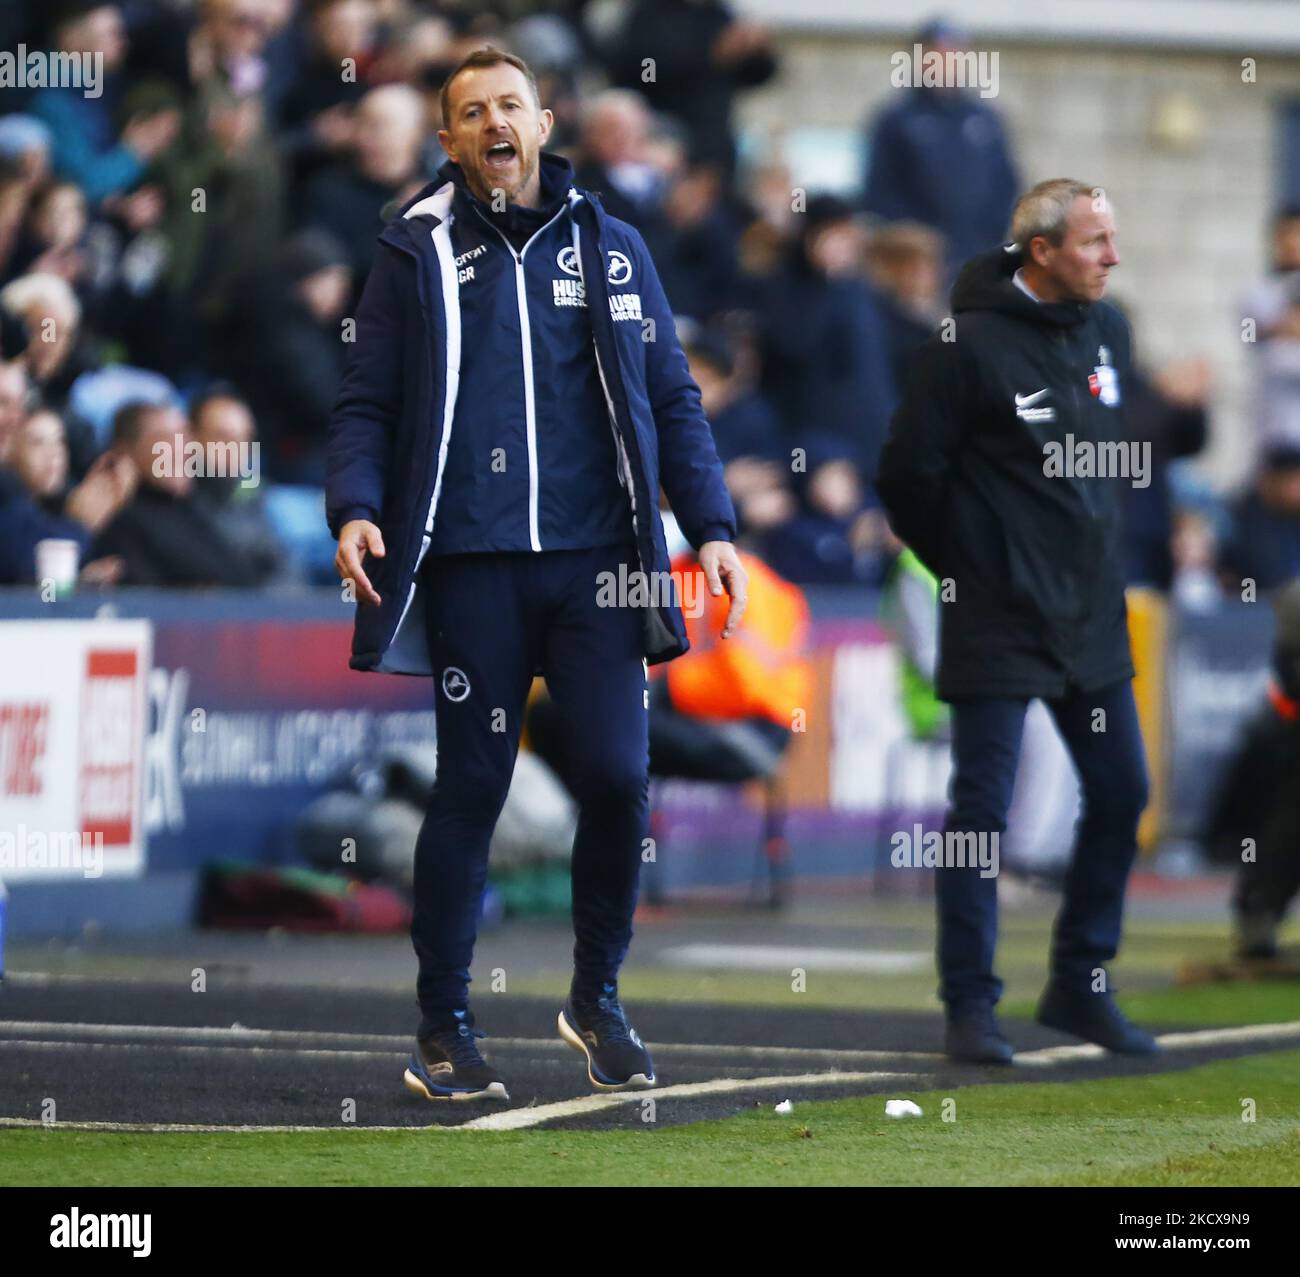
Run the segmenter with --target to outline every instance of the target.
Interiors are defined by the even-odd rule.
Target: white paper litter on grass
[[[923,1110],[911,1100],[896,1100],[886,1100],[885,1109],[886,1116],[894,1119],[910,1116],[923,1117]]]

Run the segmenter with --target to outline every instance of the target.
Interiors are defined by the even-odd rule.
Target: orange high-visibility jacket
[[[748,605],[740,628],[726,641],[719,636],[730,605],[730,595],[711,596],[702,570],[693,554],[680,555],[671,565],[680,585],[690,647],[689,652],[667,664],[669,696],[675,709],[691,716],[730,720],[762,716],[789,728],[795,709],[808,709],[812,692],[812,671],[804,656],[809,630],[809,612],[803,592],[750,554],[738,555],[749,576]]]

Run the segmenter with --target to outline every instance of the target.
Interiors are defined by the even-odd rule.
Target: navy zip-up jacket
[[[418,569],[437,537],[442,545],[441,511],[459,506],[477,519],[476,497],[463,490],[444,508],[447,484],[456,481],[448,460],[458,423],[489,419],[518,432],[520,401],[528,482],[528,548],[545,553],[544,531],[562,537],[562,511],[546,512],[550,482],[562,494],[573,482],[599,483],[601,500],[609,490],[594,474],[575,477],[539,443],[539,403],[557,422],[570,406],[574,425],[588,416],[587,381],[572,372],[586,366],[580,343],[590,350],[605,408],[605,421],[590,426],[610,435],[617,467],[609,482],[626,502],[638,561],[655,586],[643,611],[644,651],[648,663],[664,662],[688,649],[684,623],[669,581],[669,561],[658,506],[660,484],[691,544],[735,538],[735,516],[696,384],[688,371],[662,287],[639,232],[607,214],[597,198],[568,184],[563,207],[522,255],[498,235],[502,255],[493,268],[509,267],[515,277],[515,314],[469,329],[464,319],[484,254],[463,258],[497,232],[480,218],[454,179],[456,166],[444,165],[436,180],[417,194],[379,236],[380,248],[358,307],[356,332],[331,420],[325,511],[335,537],[347,521],[363,517],[379,525],[387,557],[365,563],[382,605],[357,607],[351,663],[356,669],[429,675]],[[543,154],[544,190],[571,182],[567,161]],[[561,337],[550,310],[579,312],[588,321]],[[557,384],[538,385],[538,365],[549,369]],[[517,502],[506,521],[517,533]],[[516,458],[506,443],[506,449],[507,475]],[[454,547],[454,525],[445,544]]]
[[[441,171],[457,184],[450,235],[458,276],[462,333],[460,386],[430,555],[476,552],[575,549],[631,542],[630,505],[620,483],[616,446],[592,348],[590,323],[559,261],[572,267],[572,234],[565,213],[573,173],[567,164],[542,164],[542,197],[539,209],[510,206],[496,213],[470,193],[459,166],[448,162]],[[496,334],[510,334],[512,346],[522,350],[518,276],[523,275],[531,356],[532,403],[524,374],[504,377]],[[629,306],[615,320],[641,325]]]

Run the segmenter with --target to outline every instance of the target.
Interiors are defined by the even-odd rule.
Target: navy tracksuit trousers
[[[1091,989],[1095,970],[1113,959],[1119,946],[1125,885],[1136,853],[1137,825],[1148,798],[1147,770],[1131,683],[1127,680],[1087,693],[1075,690],[1047,703],[1079,774],[1082,791],[1082,809],[1053,936],[1051,960],[1053,979],[1082,992]],[[1027,699],[977,698],[952,702],[953,772],[945,830],[1003,834],[1012,796]],[[997,933],[996,878],[980,876],[979,868],[941,868],[936,871],[940,995],[950,1012],[964,1005],[998,1002],[1003,984],[992,972]]]
[[[568,780],[581,810],[572,855],[575,993],[594,996],[615,979],[630,943],[642,849],[648,826],[648,761],[646,687],[641,610],[597,605],[599,573],[636,565],[636,550],[631,544],[591,549],[433,556],[424,563],[427,633],[434,676],[438,755],[436,779],[416,847],[412,938],[419,962],[417,990],[425,1030],[455,1025],[450,1012],[468,1008],[469,971],[487,872],[490,839],[510,786],[527,694],[534,674],[542,674],[567,729]]]

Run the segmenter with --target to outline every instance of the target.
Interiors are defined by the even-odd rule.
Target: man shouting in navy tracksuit
[[[541,151],[552,125],[526,63],[496,49],[471,53],[444,83],[442,144],[450,160],[385,229],[358,310],[355,343],[332,417],[326,513],[339,542],[337,567],[358,593],[352,667],[434,677],[438,741],[438,774],[415,851],[414,942],[422,1018],[405,1085],[428,1098],[507,1098],[503,1080],[478,1051],[467,995],[470,967],[492,832],[510,784],[529,683],[540,672],[567,725],[580,816],[572,856],[574,976],[559,1022],[560,1036],[585,1054],[590,1082],[600,1089],[655,1085],[652,1059],[619,1005],[616,980],[629,943],[648,814],[646,667],[687,649],[657,505],[661,483],[714,591],[732,596],[724,638],[740,623],[747,581],[733,549],[735,518],[714,446],[658,277],[640,235],[575,186],[569,163]],[[612,607],[608,583],[632,584]]]
[[[937,334],[921,348],[881,461],[877,485],[896,532],[943,582],[937,692],[953,706],[953,775],[945,835],[1000,835],[1005,829],[1028,702],[1040,697],[1051,712],[1079,773],[1084,803],[1053,938],[1051,979],[1037,1010],[1039,1022],[1126,1054],[1155,1052],[1156,1040],[1128,1021],[1113,999],[1105,967],[1118,951],[1125,886],[1135,856],[1138,822],[1148,796],[1147,771],[1134,700],[1119,531],[1121,484],[1143,481],[1141,444],[1127,438],[1122,406],[1129,365],[1129,332],[1121,314],[1101,300],[1118,258],[1113,217],[1103,193],[1068,179],[1041,183],[1017,202],[1011,244],[969,261],[951,293],[956,332]],[[947,1015],[946,1051],[958,1060],[1009,1064],[1014,1054],[993,1013],[1003,987],[992,970],[997,927],[996,880],[967,858],[937,871],[941,992]]]

